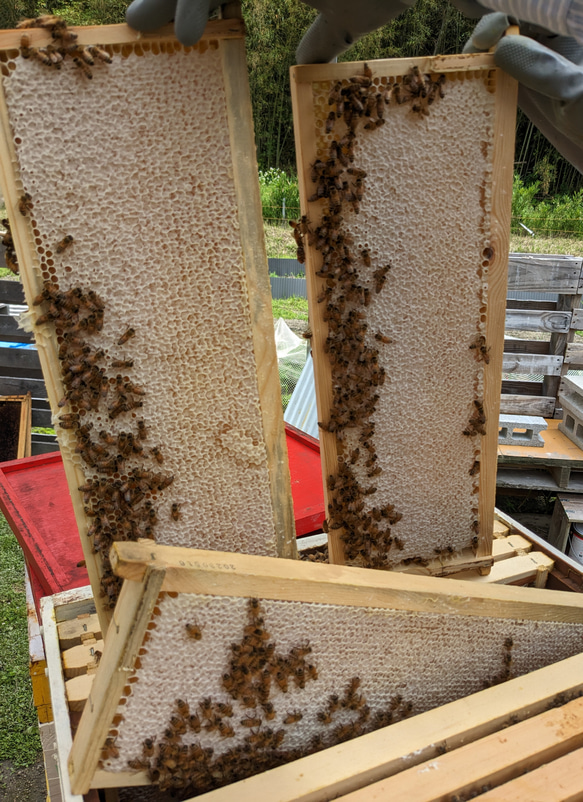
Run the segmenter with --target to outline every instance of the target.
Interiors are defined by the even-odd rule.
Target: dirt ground
[[[47,792],[43,759],[42,755],[32,766],[25,768],[14,768],[11,761],[0,761],[0,802],[46,802]]]

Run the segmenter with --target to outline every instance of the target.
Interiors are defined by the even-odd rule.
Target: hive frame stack
[[[241,20],[211,21],[196,48],[182,48],[169,28],[144,36],[124,25],[72,29],[64,35],[83,52],[72,60],[66,53],[59,69],[44,63],[60,41],[41,28],[1,32],[0,174],[27,300],[96,602],[105,632],[119,585],[102,559],[112,539],[150,535],[163,542],[287,557],[295,556],[295,533],[280,395]]]
[[[495,68],[488,54],[292,67],[291,78],[303,218],[294,229],[300,257],[306,260],[325,493],[328,512],[330,559],[334,562],[443,575],[471,567],[486,569],[491,554],[513,155],[516,83]],[[443,376],[459,380],[443,386]]]
[[[116,543],[111,551],[114,570],[126,579],[112,629],[74,741],[69,765],[74,793],[84,793],[90,788],[154,783],[186,790],[189,780],[200,792],[285,763],[458,699],[579,653],[583,637],[583,600],[576,594],[522,588],[487,585],[383,572],[143,544]],[[169,651],[174,655],[171,667],[166,664]]]

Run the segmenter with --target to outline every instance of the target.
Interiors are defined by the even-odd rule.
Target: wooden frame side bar
[[[437,758],[442,747],[451,750],[495,732],[506,724],[542,713],[562,694],[577,693],[583,689],[583,658],[582,654],[437,708],[342,744],[196,798],[196,802],[254,802],[265,799],[275,802],[323,802],[351,792],[428,760]]]
[[[295,527],[286,439],[284,426],[271,305],[271,291],[269,282],[255,151],[251,102],[244,45],[243,40],[230,40],[219,43],[225,84],[233,169],[252,327],[253,346],[256,360],[256,371],[266,445],[277,553],[279,557],[297,558]]]
[[[143,33],[135,30],[125,24],[71,27],[70,30],[78,34],[77,42],[81,45],[113,45],[132,44],[154,40],[169,39],[175,40],[173,24],[167,25],[151,33]],[[208,22],[201,40],[243,38],[245,31],[243,20],[238,19],[222,19]],[[19,29],[0,30],[0,50],[18,50],[20,46],[20,41],[24,31]],[[25,32],[30,37],[30,47],[43,47],[54,41],[51,36],[46,30],[39,28],[29,28]]]
[[[500,410],[508,270],[508,264],[516,115],[518,83],[501,70],[494,70],[493,75],[496,84],[494,134],[493,138],[492,191],[490,221],[490,253],[483,254],[488,265],[487,315],[485,336],[490,358],[489,363],[484,365],[484,407],[488,412],[490,420],[486,422],[486,433],[483,437],[481,449],[479,508],[479,540],[477,556],[486,556],[492,553],[498,446],[498,419]]]
[[[294,561],[284,561],[274,558],[158,545],[149,540],[134,542],[117,542],[109,554],[114,571],[123,578],[141,582],[149,570],[160,569],[167,573],[161,590],[175,592],[270,599],[417,611],[469,616],[583,623],[583,595],[557,591],[551,594],[542,589],[483,584],[359,568]]]
[[[128,672],[132,671],[141,644],[164,580],[165,572],[161,567],[148,568],[142,583],[129,582],[124,583],[106,640],[105,651],[107,655],[107,664],[113,671],[98,671],[89,694],[69,758],[69,771],[71,779],[71,787],[74,793],[84,794],[89,791],[110,725],[127,680]]]
[[[465,795],[473,792],[486,783],[497,786],[558,758],[583,745],[583,699],[579,698],[559,708],[555,708],[505,729],[503,736],[498,732],[386,779],[343,797],[346,802],[363,802],[374,796],[378,798],[412,800],[416,802],[436,802],[452,794]]]

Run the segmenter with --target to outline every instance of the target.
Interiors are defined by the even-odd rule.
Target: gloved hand
[[[331,61],[346,50],[364,35],[381,27],[415,4],[416,0],[350,0],[305,0],[305,2],[321,12],[303,37],[296,51],[296,60],[298,64],[315,63],[325,63]],[[452,4],[468,17],[479,18],[488,12],[477,0],[452,0]]]
[[[518,101],[521,108],[546,137],[579,171],[583,172],[583,46],[570,37],[557,35],[547,30],[528,24],[521,26],[521,35],[503,37],[504,32],[510,23],[509,18],[500,12],[486,16],[479,22],[464,52],[480,52],[495,47],[494,58],[496,65],[515,78],[520,84]]]
[[[191,46],[197,43],[201,37],[208,20],[209,13],[213,11],[221,4],[221,0],[133,0],[126,12],[126,22],[134,29],[145,32],[151,32],[174,20],[176,37],[184,46]]]

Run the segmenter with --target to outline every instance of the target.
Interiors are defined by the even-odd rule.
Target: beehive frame
[[[331,562],[440,574],[475,565],[485,571],[491,550],[494,504],[516,100],[516,82],[494,68],[492,55],[482,54],[291,67],[291,81],[303,220],[294,229],[300,255],[305,254],[324,480]],[[440,387],[440,377],[447,377],[448,387]]]
[[[163,542],[289,557],[295,556],[295,532],[277,366],[241,19],[210,21],[198,46],[184,49],[172,35],[172,25],[154,34],[140,34],[124,25],[71,29],[79,49],[99,46],[111,64],[98,60],[92,68],[66,58],[58,71],[29,56],[52,43],[50,32],[37,28],[0,32],[0,174],[25,291],[91,581],[104,633],[118,587],[98,549],[106,553],[111,537],[133,537],[145,526]],[[106,398],[96,409],[81,406],[92,402],[76,396],[80,362],[97,399],[100,381]],[[53,144],[38,162],[45,141]],[[43,288],[48,298],[34,305]]]
[[[465,673],[469,693],[578,653],[583,642],[583,601],[575,594],[511,587],[486,585],[382,571],[284,561],[246,555],[181,549],[143,543],[115,543],[111,560],[117,573],[126,579],[103,656],[74,741],[70,762],[73,792],[84,793],[91,787],[116,787],[149,782],[140,753],[145,737],[160,747],[166,736],[164,726],[175,726],[176,705],[197,714],[195,734],[188,732],[183,743],[216,750],[218,759],[231,744],[236,749],[245,738],[292,732],[284,749],[274,756],[279,763],[311,750],[309,737],[297,727],[324,729],[328,724],[326,701],[349,699],[344,706],[378,727],[467,694],[447,685]],[[272,709],[230,691],[240,650],[236,643],[244,628],[245,638],[273,644],[263,666],[301,663],[301,673],[290,674],[289,687],[274,679]],[[341,741],[356,734],[338,714],[329,735]],[[221,709],[225,717],[220,735],[201,710]],[[272,755],[267,746],[256,764],[268,769]],[[169,675],[163,664],[171,650],[173,657]],[[305,723],[293,720],[303,708]],[[296,737],[305,746],[289,745]],[[357,678],[358,691],[348,689]],[[133,771],[124,769],[130,759]]]

